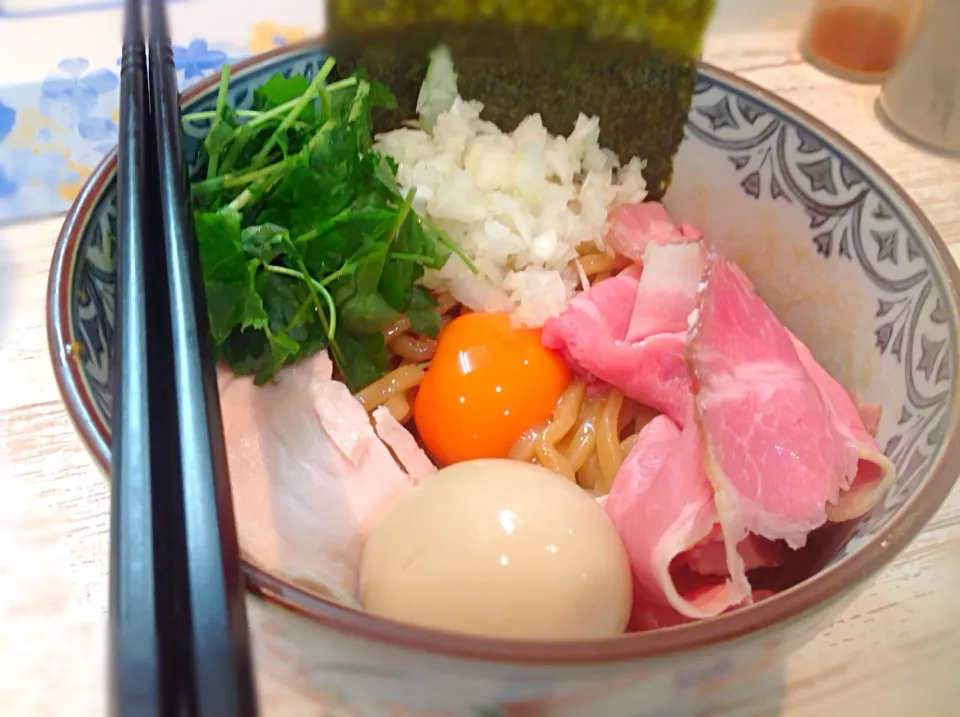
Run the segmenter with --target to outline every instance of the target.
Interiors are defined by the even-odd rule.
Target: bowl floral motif
[[[328,707],[330,716],[428,715],[432,717],[639,717],[704,704],[726,688],[762,672],[828,624],[874,574],[914,537],[943,501],[960,471],[957,376],[958,270],[931,225],[889,177],[842,138],[796,108],[725,72],[702,66],[673,183],[664,201],[676,219],[695,223],[745,269],[771,307],[858,399],[884,405],[877,442],[898,468],[898,479],[883,503],[861,522],[827,567],[806,582],[750,608],[699,623],[620,639],[586,643],[509,643],[433,633],[390,623],[324,602],[288,582],[248,565],[249,608],[258,668]],[[84,441],[100,464],[108,465],[115,293],[116,157],[113,152],[93,174],[68,215],[55,252],[48,295],[50,348],[61,391]],[[318,46],[302,43],[242,63],[234,70],[228,101],[235,108],[252,107],[253,90],[277,72],[314,75],[325,58]],[[194,85],[182,98],[185,112],[212,110],[216,101],[215,79]],[[199,120],[185,127],[188,156],[193,156],[208,126]]]

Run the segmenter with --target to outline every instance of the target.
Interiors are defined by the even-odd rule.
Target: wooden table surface
[[[45,291],[52,249],[61,219],[0,228],[0,512],[0,712],[4,717],[95,716],[106,714],[105,687],[109,503],[107,486],[78,438],[60,401],[47,352],[45,329]],[[815,717],[831,712],[851,717],[942,717],[960,713],[960,492],[955,491],[917,540],[895,560],[833,626],[795,655],[771,677],[744,689],[709,715]],[[916,200],[960,259],[960,162],[934,156],[902,142],[881,126],[874,113],[875,87],[849,85],[824,75],[799,61],[793,32],[766,32],[709,40],[706,58],[789,99],[846,135],[889,171]],[[315,715],[317,710],[274,684],[261,684],[265,715],[287,717]]]

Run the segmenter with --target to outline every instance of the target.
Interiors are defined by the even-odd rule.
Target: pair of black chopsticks
[[[143,0],[126,0],[122,59],[118,188],[117,284],[112,447],[111,622],[111,713],[116,717],[255,717],[257,709],[252,673],[242,574],[230,493],[214,363],[208,338],[206,310],[189,200],[189,188],[181,136],[177,79],[163,0],[149,0],[149,37],[144,38]]]

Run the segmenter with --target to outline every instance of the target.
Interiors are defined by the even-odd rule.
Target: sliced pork
[[[366,412],[343,383],[332,380],[332,364],[324,352],[282,370],[272,383],[258,388],[251,379],[220,376],[220,396],[232,492],[241,550],[255,565],[290,576],[348,605],[357,606],[357,580],[362,551],[369,528],[379,515],[413,484],[375,433]]]
[[[688,347],[697,420],[704,436],[706,472],[712,484],[730,562],[738,544],[749,532],[773,540],[784,539],[794,550],[803,546],[809,533],[827,521],[827,503],[836,503],[841,491],[850,487],[857,473],[859,449],[843,429],[798,355],[792,337],[734,267],[714,248],[708,249],[707,268],[689,338]]]
[[[695,241],[700,238],[700,233],[690,225],[684,225],[679,230],[670,218],[662,204],[655,202],[641,202],[615,206],[610,211],[608,217],[609,228],[606,240],[607,244],[623,256],[639,261],[650,244],[663,245],[686,241]]]
[[[750,589],[742,559],[735,555],[726,571],[727,579],[708,584],[698,584],[695,589],[682,592],[671,573],[671,566],[676,558],[711,536],[718,519],[713,488],[704,473],[702,443],[696,422],[689,419],[682,431],[668,418],[662,415],[655,418],[643,428],[617,475],[604,508],[621,537],[629,558],[640,604],[673,609],[682,616],[695,619],[714,616],[749,599]]]
[[[703,576],[728,576],[729,572],[723,534],[718,522],[712,533],[683,556],[682,561],[693,573]],[[758,568],[772,568],[782,566],[789,557],[790,549],[781,541],[771,541],[749,533],[737,546],[738,553],[743,561],[745,572]]]
[[[858,459],[856,474],[848,490],[843,491],[837,501],[828,503],[826,508],[828,519],[837,522],[859,518],[874,508],[885,496],[895,477],[895,468],[892,462],[882,454],[873,437],[879,425],[880,417],[880,405],[857,406],[850,395],[815,359],[807,346],[791,334],[792,341],[801,363],[818,388],[822,399],[829,408],[834,426],[857,451]]]
[[[542,332],[542,341],[546,346],[561,351],[576,370],[588,376],[618,388],[627,396],[666,415],[680,425],[685,420],[690,399],[689,381],[684,357],[685,327],[677,333],[663,333],[650,336],[632,343],[625,338],[633,318],[639,282],[634,273],[625,272],[597,284],[574,298],[560,315],[547,321]]]
[[[617,475],[605,507],[627,547],[638,595],[632,627],[663,626],[719,613],[753,600],[746,571],[782,566],[813,530],[825,523],[860,517],[882,498],[894,476],[894,468],[872,440],[880,419],[878,406],[857,406],[849,394],[819,365],[807,347],[785,329],[757,295],[747,275],[708,244],[692,226],[674,228],[661,205],[630,205],[611,212],[611,245],[640,262],[627,273],[598,284],[576,297],[560,316],[547,322],[543,332],[544,344],[563,351],[575,369],[662,413],[641,432]]]
[[[635,343],[657,334],[686,332],[688,318],[695,306],[696,297],[704,266],[703,246],[698,242],[661,245],[649,244],[643,254],[643,270],[637,285],[633,309],[625,338],[629,343]]]

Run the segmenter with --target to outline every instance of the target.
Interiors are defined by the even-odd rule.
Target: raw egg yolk
[[[562,393],[571,380],[570,371],[562,357],[541,344],[541,330],[515,327],[507,314],[468,313],[456,318],[440,333],[434,356],[417,393],[414,406],[415,423],[423,443],[438,461],[445,465],[481,458],[504,458],[523,432],[550,417]]]

